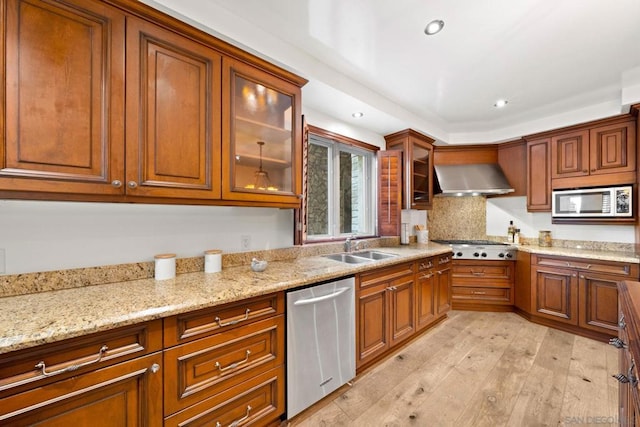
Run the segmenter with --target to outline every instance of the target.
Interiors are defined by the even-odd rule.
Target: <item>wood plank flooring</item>
[[[618,387],[611,375],[617,372],[618,350],[608,345],[529,322],[513,313],[495,313],[452,311],[449,318],[397,352],[387,360],[356,378],[352,387],[346,386],[286,424],[297,426],[538,426],[618,425]]]

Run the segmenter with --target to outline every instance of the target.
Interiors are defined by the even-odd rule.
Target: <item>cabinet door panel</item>
[[[220,198],[220,140],[221,114],[216,100],[220,100],[221,70],[221,56],[211,49],[147,22],[130,18],[128,22],[127,83],[127,194],[151,196],[173,197]]]
[[[450,267],[437,271],[436,275],[437,279],[437,290],[436,299],[437,303],[436,306],[438,315],[441,315],[447,312],[451,309],[451,298],[452,274],[452,270]]]
[[[550,141],[548,138],[541,140],[527,142],[527,211],[551,211],[551,176]]]
[[[362,293],[359,297],[358,302],[358,321],[357,325],[358,331],[358,351],[357,368],[388,349],[390,345],[389,341],[388,324],[388,294],[385,286],[381,286]]]
[[[610,334],[618,332],[618,300],[617,281],[621,279],[615,276],[607,278],[606,276],[580,273],[580,326],[586,328]]]
[[[604,126],[591,129],[590,134],[590,174],[602,174],[635,171],[636,167],[635,144],[635,128],[632,121],[626,123]]]
[[[387,150],[377,152],[379,168],[379,187],[378,222],[379,234],[382,236],[396,236],[400,235],[402,200],[402,151]]]
[[[436,291],[435,273],[433,271],[419,272],[416,282],[416,306],[417,318],[416,325],[417,329],[421,329],[431,324],[436,317],[435,297]]]
[[[124,144],[124,14],[97,1],[77,0],[63,3],[38,1],[8,0],[5,29],[6,47],[6,66],[5,141],[0,146],[0,189],[53,192],[105,194],[122,194],[123,188],[111,185],[112,180],[123,180]]]
[[[552,169],[552,178],[561,178],[575,176],[583,176],[589,174],[589,134],[588,130],[583,130],[552,137],[551,140],[552,153],[551,157]]]
[[[536,314],[545,317],[566,323],[577,325],[578,323],[577,313],[578,309],[577,284],[577,274],[573,270],[551,269],[537,269],[534,271],[535,295],[534,299],[535,303]]]
[[[390,300],[391,304],[391,346],[414,333],[415,329],[414,292],[413,280],[413,276],[397,281],[391,282]]]

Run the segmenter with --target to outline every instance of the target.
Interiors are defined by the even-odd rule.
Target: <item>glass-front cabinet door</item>
[[[224,69],[223,122],[223,147],[222,184],[223,198],[231,200],[271,202],[297,208],[300,204],[301,184],[301,148],[302,142],[300,104],[300,87],[243,63],[225,58]]]

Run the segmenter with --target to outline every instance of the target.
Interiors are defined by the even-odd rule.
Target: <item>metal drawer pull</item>
[[[232,422],[229,426],[230,427],[237,427],[239,423],[245,421],[249,418],[252,407],[249,405],[247,405],[246,415],[243,417],[239,419]],[[219,421],[217,422],[216,423],[216,427],[222,427],[222,425]]]
[[[428,273],[430,274],[425,274],[420,277],[420,279],[427,279],[432,277],[433,275],[433,273]]]
[[[53,376],[64,373],[68,372],[72,372],[84,367],[100,362],[104,354],[108,350],[108,346],[104,345],[100,349],[97,358],[83,363],[71,365],[65,368],[56,371],[48,372],[46,370],[46,365],[44,361],[40,361],[35,365],[35,369],[41,370],[41,374],[46,377]]]
[[[393,286],[385,288],[389,291],[393,291],[397,290],[397,287],[396,286]]]
[[[251,354],[250,350],[246,350],[246,354],[244,359],[237,362],[234,362],[227,366],[223,368],[219,362],[216,362],[215,365],[219,370],[221,372],[227,371],[227,370],[236,368],[240,365],[246,363],[249,359],[249,355]]]
[[[220,318],[216,316],[214,320],[216,322],[217,322],[219,327],[223,327],[237,324],[238,323],[243,321],[248,320],[249,316],[250,310],[248,307],[245,312],[245,314],[244,318],[240,319],[238,319],[224,323],[222,322]]]
[[[611,338],[608,343],[613,346],[619,349],[627,348],[627,345],[621,339],[617,338]]]
[[[620,373],[616,374],[611,376],[621,383],[629,383],[629,379],[624,374]]]
[[[485,274],[484,271],[476,272],[472,270],[471,269],[471,274],[477,276],[483,276]]]
[[[485,291],[472,291],[472,294],[483,295],[487,294],[486,293]]]

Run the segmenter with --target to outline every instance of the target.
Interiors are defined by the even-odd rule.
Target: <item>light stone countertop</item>
[[[593,250],[577,248],[553,247],[545,247],[534,245],[516,245],[517,249],[523,252],[550,255],[570,257],[602,260],[633,263],[638,264],[640,263],[640,254],[633,252],[610,251],[600,250]]]
[[[0,298],[0,354],[142,322],[298,287],[326,280],[347,276],[372,269],[450,252],[449,246],[430,243],[422,245],[374,248],[378,251],[397,254],[397,257],[361,264],[348,264],[318,256],[313,256],[285,261],[271,261],[264,272],[253,272],[248,265],[223,269],[220,273],[207,274],[203,272],[179,274],[175,279],[160,281],[144,279]]]
[[[397,254],[398,257],[362,264],[349,264],[331,260],[320,256],[312,256],[282,261],[270,261],[266,271],[259,273],[253,272],[248,265],[225,268],[220,273],[206,274],[202,272],[180,274],[174,279],[159,281],[152,279],[143,279],[0,298],[0,354],[75,337],[236,301],[346,276],[373,269],[445,253],[451,251],[448,246],[431,242],[423,245],[418,245],[371,248],[378,251]],[[524,252],[625,262],[640,263],[640,257],[635,252],[620,252],[528,245],[519,245],[518,249]]]

